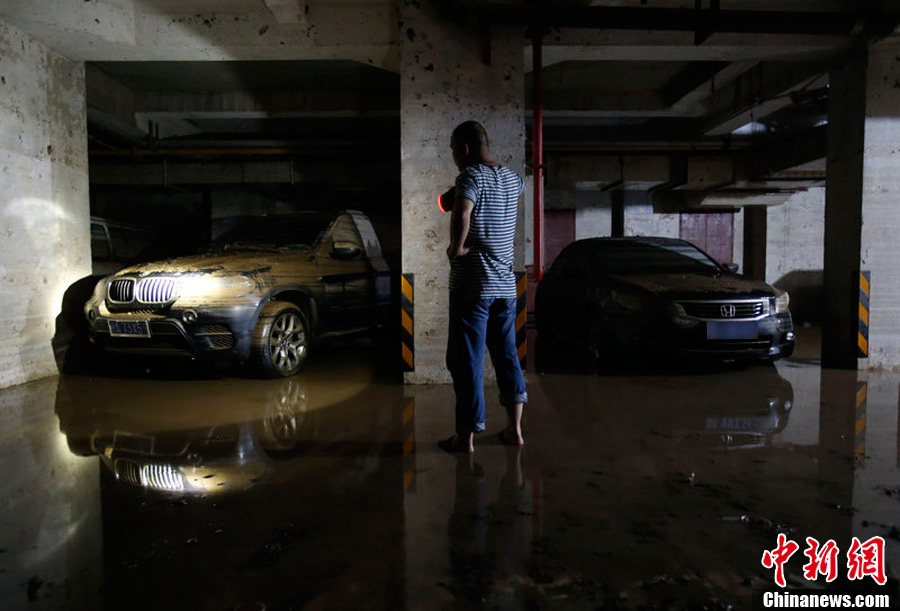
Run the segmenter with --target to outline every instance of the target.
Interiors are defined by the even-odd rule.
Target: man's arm
[[[474,202],[464,197],[460,197],[455,200],[451,214],[450,235],[450,243],[447,250],[447,256],[450,259],[467,254],[469,250],[465,243],[469,231],[472,212],[474,208]]]

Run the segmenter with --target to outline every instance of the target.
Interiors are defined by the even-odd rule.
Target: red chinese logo
[[[778,533],[777,544],[775,549],[771,551],[767,550],[763,553],[762,564],[767,569],[775,568],[775,583],[781,587],[786,587],[786,582],[784,576],[784,565],[799,548],[799,545],[795,542],[787,539],[783,533]]]
[[[885,543],[883,538],[876,536],[861,544],[858,538],[853,537],[850,550],[847,555],[848,561],[848,579],[853,580],[862,579],[866,576],[871,576],[879,585],[883,585],[887,582],[884,570],[884,549]]]
[[[826,582],[832,582],[837,578],[838,566],[838,559],[839,550],[834,540],[829,540],[819,550],[819,542],[814,538],[808,537],[806,540],[809,546],[804,553],[811,561],[803,567],[805,579],[813,581],[816,580],[819,574],[826,575]]]
[[[852,538],[850,549],[847,554],[848,580],[860,580],[868,576],[873,578],[877,584],[884,585],[887,581],[884,568],[884,554],[885,542],[882,537],[876,536],[862,543],[856,536]],[[821,575],[825,576],[827,582],[832,582],[837,578],[839,549],[834,540],[829,540],[822,546],[815,538],[809,537],[806,540],[808,547],[803,553],[810,561],[803,566],[803,575],[807,580],[814,581]],[[801,547],[781,533],[777,537],[776,549],[764,551],[762,558],[762,566],[768,569],[775,568],[775,583],[782,588],[786,587],[784,568],[791,557]]]

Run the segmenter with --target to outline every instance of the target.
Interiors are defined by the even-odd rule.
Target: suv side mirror
[[[723,268],[727,271],[734,274],[738,273],[739,267],[739,265],[735,263],[725,263],[727,264],[723,264]]]
[[[360,247],[351,242],[335,242],[331,252],[331,257],[340,260],[347,260],[352,259],[360,255],[361,251]]]

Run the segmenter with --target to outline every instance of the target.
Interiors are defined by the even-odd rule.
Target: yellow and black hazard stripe
[[[854,454],[857,459],[861,459],[865,456],[866,448],[865,438],[866,428],[867,406],[867,381],[857,381],[855,423]]]
[[[517,290],[516,340],[518,357],[523,371],[526,367],[527,359],[527,333],[526,329],[527,315],[527,276],[525,272],[516,272]]]
[[[416,480],[415,431],[415,399],[409,396],[405,401],[402,417],[402,427],[403,441],[402,445],[403,467],[403,488],[404,492],[414,492]]]
[[[414,343],[414,274],[402,274],[401,277],[401,346],[401,370],[405,372],[415,371]]]
[[[858,342],[858,358],[867,358],[869,354],[869,323],[870,297],[870,288],[871,272],[861,270],[859,280],[859,319]]]

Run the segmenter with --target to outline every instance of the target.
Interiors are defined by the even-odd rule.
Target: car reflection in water
[[[83,456],[97,455],[118,482],[161,492],[205,495],[244,491],[268,478],[275,467],[275,459],[292,457],[324,444],[340,455],[341,447],[371,445],[372,430],[385,427],[372,420],[368,423],[346,413],[365,384],[346,383],[320,388],[297,377],[274,380],[219,379],[215,380],[182,380],[61,377],[57,399],[57,413],[71,452]],[[391,418],[389,409],[371,414],[373,419]],[[309,388],[315,398],[308,397]]]
[[[100,456],[99,500],[103,522],[103,608],[142,611],[177,608],[200,611],[241,608],[304,608],[309,603],[325,608],[400,608],[403,538],[402,386],[378,384],[369,366],[348,358],[344,349],[322,354],[304,375],[275,380],[216,379],[130,378],[60,377],[57,398],[59,425],[74,453]]]
[[[97,455],[118,481],[159,491],[203,494],[244,490],[265,478],[273,467],[269,452],[288,448],[295,444],[308,408],[305,394],[299,381],[292,378],[255,388],[261,406],[253,412],[233,414],[237,420],[228,422],[227,413],[209,420],[204,427],[193,428],[192,423],[203,420],[196,412],[206,406],[226,406],[232,391],[226,381],[217,381],[215,385],[196,383],[188,386],[158,381],[99,381],[65,377],[59,391],[58,411],[61,427],[73,452],[82,456]],[[91,397],[90,402],[102,403],[101,409],[89,412],[94,418],[85,420],[80,407],[82,397]]]
[[[552,405],[565,406],[561,419],[573,426],[596,426],[599,435],[605,438],[609,436],[605,431],[633,432],[633,439],[648,438],[657,439],[664,438],[681,448],[712,449],[719,448],[727,450],[757,448],[771,445],[773,438],[787,427],[794,400],[793,388],[790,382],[781,376],[774,364],[746,369],[735,369],[725,366],[702,375],[663,376],[659,375],[605,376],[579,376],[578,384],[572,384],[572,377],[563,375],[541,376],[539,385]]]

